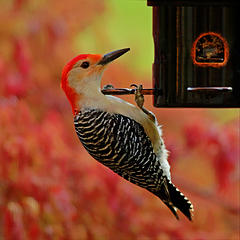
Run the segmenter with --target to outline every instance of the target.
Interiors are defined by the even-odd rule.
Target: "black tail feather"
[[[178,221],[179,219],[179,217],[177,213],[177,209],[168,202],[164,202],[174,215],[175,216]]]
[[[162,186],[160,191],[156,194],[168,207],[178,220],[179,218],[177,213],[177,209],[178,209],[191,221],[192,221],[192,217],[193,207],[190,201],[167,179],[165,179],[165,181]]]

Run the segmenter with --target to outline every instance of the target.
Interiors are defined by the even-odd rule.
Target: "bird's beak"
[[[105,65],[111,62],[119,57],[130,50],[130,48],[126,48],[118,50],[105,54],[102,58],[98,63],[97,65]]]

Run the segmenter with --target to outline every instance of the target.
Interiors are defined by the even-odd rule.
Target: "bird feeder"
[[[141,89],[142,94],[150,95],[154,95],[154,107],[214,107],[223,108],[240,107],[240,2],[235,0],[221,1],[191,0],[193,1],[155,0],[147,0],[148,6],[153,6],[153,34],[155,53],[153,68],[153,89]],[[127,94],[134,94],[136,89],[112,89],[103,89],[104,94],[120,95]]]
[[[155,55],[153,67],[153,85],[155,90],[154,99],[154,107],[240,107],[240,19],[240,7],[239,1],[208,1],[202,0],[197,1],[147,0],[148,6],[153,6],[153,34],[155,50]]]

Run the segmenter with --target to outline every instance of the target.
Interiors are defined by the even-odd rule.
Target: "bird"
[[[101,81],[103,73],[107,66],[116,59],[130,50],[130,48],[124,48],[122,49],[113,51],[104,55],[98,54],[81,54],[75,57],[64,66],[61,79],[61,87],[70,103],[73,112],[75,131],[81,143],[91,156],[120,176],[132,183],[147,190],[161,199],[163,203],[167,206],[177,219],[180,219],[176,210],[180,210],[191,222],[193,214],[193,205],[183,193],[172,183],[171,179],[170,166],[168,162],[168,152],[163,141],[161,128],[158,123],[154,114],[143,107],[143,97],[139,87],[135,95],[136,106],[115,96],[108,95],[104,95],[101,90]]]

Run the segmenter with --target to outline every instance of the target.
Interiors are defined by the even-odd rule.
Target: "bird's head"
[[[62,73],[61,86],[65,93],[72,107],[73,112],[75,112],[77,106],[76,105],[83,95],[88,96],[96,94],[96,91],[100,92],[100,82],[102,74],[107,65],[111,62],[125,53],[131,49],[128,48],[117,50],[104,55],[90,54],[82,54],[77,56],[67,63],[64,68]]]

